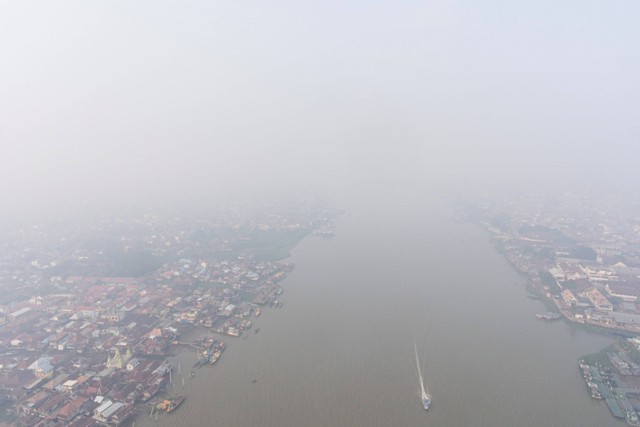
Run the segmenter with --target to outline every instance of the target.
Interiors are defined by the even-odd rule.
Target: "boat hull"
[[[422,402],[423,407],[425,410],[429,410],[431,403],[431,401],[428,397],[427,399],[423,399]]]

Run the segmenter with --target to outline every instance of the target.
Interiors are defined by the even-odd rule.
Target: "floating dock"
[[[610,397],[605,399],[605,401],[611,412],[614,416],[615,417],[621,419],[625,419],[625,415],[615,398]]]

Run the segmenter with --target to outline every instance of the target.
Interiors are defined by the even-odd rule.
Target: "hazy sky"
[[[4,205],[42,205],[71,198],[125,199],[143,194],[169,199],[183,193],[283,189],[299,191],[326,183],[353,188],[369,185],[401,186],[410,183],[428,186],[500,185],[518,186],[562,180],[573,182],[623,179],[640,185],[640,24],[639,1],[286,1],[81,1],[0,1],[0,194]]]

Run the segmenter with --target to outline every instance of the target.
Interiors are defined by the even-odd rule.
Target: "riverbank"
[[[547,275],[542,279],[539,270],[542,266],[529,263],[515,252],[509,250],[505,242],[510,239],[486,224],[479,223],[479,225],[489,237],[495,249],[514,271],[526,279],[526,290],[530,293],[530,297],[543,303],[548,311],[547,316],[555,318],[554,313],[571,325],[586,331],[611,336],[619,336],[621,341],[603,348],[598,352],[583,356],[578,363],[589,394],[592,399],[603,401],[613,417],[632,426],[640,426],[640,352],[640,341],[635,339],[640,331],[640,325],[624,326],[611,322],[607,317],[585,315],[576,310],[575,304],[567,304],[566,292],[562,293],[562,286],[555,280],[552,287]],[[538,318],[545,318],[545,315],[537,314]]]
[[[548,273],[545,268],[553,269],[553,264],[544,265],[529,262],[515,251],[510,251],[504,242],[511,239],[482,221],[476,223],[488,235],[495,249],[514,270],[526,280],[525,289],[533,296],[540,300],[549,311],[554,311],[562,315],[565,320],[591,331],[609,332],[615,335],[636,336],[640,334],[640,323],[632,323],[622,324],[614,321],[606,312],[597,313],[599,307],[594,307],[592,302],[587,298],[582,298],[581,310],[576,310],[578,300],[570,290],[563,289],[562,285],[552,278],[550,282]],[[597,311],[593,313],[584,310],[584,307],[592,307]],[[596,297],[603,298],[599,292]]]
[[[635,426],[640,425],[640,418],[638,414],[640,407],[640,359],[639,340],[626,338],[604,348],[598,352],[584,356],[578,364],[587,387],[588,393],[593,399],[604,401],[614,418],[625,421],[628,425]]]

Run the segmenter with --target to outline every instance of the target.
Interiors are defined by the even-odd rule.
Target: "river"
[[[152,418],[139,416],[135,425],[152,426],[262,426],[267,427],[386,426],[581,426],[625,425],[614,420],[603,402],[591,400],[576,365],[578,357],[598,350],[612,342],[612,337],[586,332],[562,321],[547,323],[535,319],[535,313],[546,310],[541,302],[526,297],[525,279],[517,274],[493,248],[486,233],[476,225],[452,222],[450,210],[442,202],[406,203],[401,198],[388,203],[355,203],[337,220],[336,235],[332,240],[309,236],[294,249],[291,260],[297,267],[284,282],[283,308],[266,308],[254,324],[261,331],[245,333],[246,338],[225,339],[229,347],[215,367],[198,369],[196,377],[176,381],[174,393],[187,395],[187,401],[174,413]],[[421,406],[414,364],[413,341],[415,336],[424,366],[424,377],[433,396],[432,408],[426,413]],[[188,371],[196,355],[184,350],[175,361]]]

